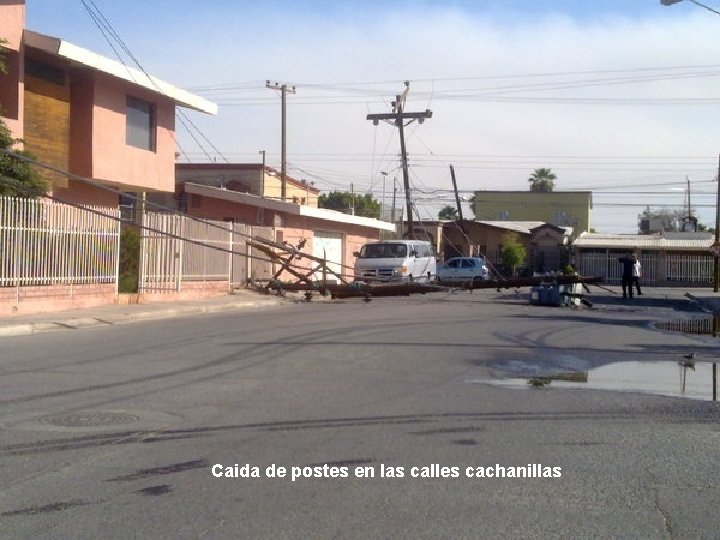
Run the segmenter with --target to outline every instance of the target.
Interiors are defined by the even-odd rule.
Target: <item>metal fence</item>
[[[185,283],[193,282],[232,281],[243,273],[233,269],[233,265],[238,266],[244,265],[244,254],[230,256],[230,252],[244,250],[244,236],[240,245],[237,236],[245,231],[236,230],[232,223],[207,220],[199,221],[190,217],[181,215],[151,212],[146,212],[143,217],[139,288],[140,293],[159,292],[181,292]]]
[[[639,253],[638,257],[642,266],[641,283],[648,285],[694,284],[698,285],[712,283],[714,259],[711,254],[699,253],[694,254],[651,251]],[[618,260],[625,252],[602,251],[604,252],[581,252],[578,257],[578,270],[582,275],[603,277],[605,282],[613,284],[620,284],[622,279],[622,267]]]
[[[679,283],[712,283],[713,279],[714,259],[712,255],[687,255],[668,253],[666,257],[666,278],[668,282]]]
[[[118,275],[120,228],[119,211],[114,208],[91,206],[80,208],[44,199],[29,199],[9,197],[0,197],[0,287],[15,287],[41,285],[115,283]]]

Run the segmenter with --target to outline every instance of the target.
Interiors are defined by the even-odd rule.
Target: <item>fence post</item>
[[[233,239],[234,231],[234,224],[232,220],[229,223],[228,235],[228,239],[227,243],[228,249],[228,293],[232,292],[233,265],[234,253]]]
[[[178,256],[177,276],[176,287],[176,291],[180,294],[182,287],[183,259],[184,242],[178,238],[176,241],[179,243]],[[178,236],[181,238],[184,238],[185,226],[185,216],[179,216],[179,232]]]
[[[119,282],[120,260],[120,252],[121,238],[122,224],[120,218],[121,217],[119,208],[113,211],[113,212],[116,219],[115,223],[116,227],[116,234],[117,238],[115,244],[115,259],[114,263],[115,269],[115,293],[116,299],[119,295]]]
[[[12,199],[13,203],[13,209],[11,213],[15,218],[8,223],[15,223],[14,228],[13,226],[14,246],[13,275],[14,275],[16,288],[16,303],[19,303],[20,299],[20,270],[19,266],[20,240],[20,220],[19,218],[21,213],[20,209],[21,201],[17,199]]]

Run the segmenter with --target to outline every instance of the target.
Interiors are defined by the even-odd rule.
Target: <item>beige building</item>
[[[590,230],[590,212],[592,208],[592,191],[563,191],[543,192],[521,191],[476,191],[471,204],[476,221],[538,221],[552,224],[558,227],[572,227],[575,236]]]
[[[280,201],[282,191],[281,176],[280,172],[270,167],[259,164],[227,164],[205,163],[177,163],[176,168],[176,183],[180,185],[186,182],[190,183],[222,188],[237,192],[246,193],[274,200]],[[288,176],[286,190],[286,202],[317,208],[320,190],[314,187],[314,183],[296,179]]]

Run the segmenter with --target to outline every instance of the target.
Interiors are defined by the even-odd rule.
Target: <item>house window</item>
[[[567,223],[567,217],[566,212],[555,212],[553,218],[553,224],[557,226],[565,226]]]
[[[154,105],[140,99],[129,96],[127,97],[126,118],[126,144],[132,146],[142,149],[151,151],[155,151],[155,109]]]
[[[510,219],[510,212],[506,210],[503,210],[498,212],[498,220],[501,221],[509,221]]]

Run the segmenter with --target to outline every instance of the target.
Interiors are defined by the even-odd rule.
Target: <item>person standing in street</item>
[[[632,283],[636,287],[637,295],[642,295],[641,288],[639,282],[639,280],[642,274],[642,266],[639,260],[640,259],[636,259],[634,266],[633,264],[632,277]],[[632,290],[632,284],[631,287]]]
[[[619,263],[622,264],[622,282],[623,299],[633,298],[633,270],[637,259],[632,254],[628,253],[626,255],[618,259]]]

